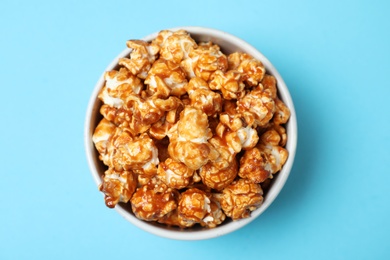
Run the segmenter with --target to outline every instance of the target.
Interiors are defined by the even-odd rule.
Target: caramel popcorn
[[[187,83],[186,75],[184,71],[178,63],[160,58],[155,62],[149,71],[144,83],[148,85],[149,92],[160,97],[167,97],[171,95],[177,96],[181,96],[186,92],[184,88]]]
[[[151,44],[141,40],[127,40],[127,46],[133,50],[130,55],[130,59],[126,58],[120,58],[118,63],[123,66],[127,68],[132,74],[142,79],[145,79],[150,68],[152,64],[155,60],[160,48],[158,45],[151,43]]]
[[[229,54],[228,58],[229,70],[236,70],[243,74],[246,82],[251,86],[257,86],[258,84],[263,78],[265,74],[265,69],[263,65],[260,61],[255,59],[248,54],[244,53],[236,53]]]
[[[200,43],[197,48],[193,49],[189,54],[187,59],[184,59],[181,63],[182,66],[187,73],[188,77],[192,78],[196,76],[208,81],[213,73],[218,70],[225,72],[228,66],[228,62],[227,58],[220,50],[219,46],[214,44],[211,41],[206,43]]]
[[[243,82],[243,75],[239,72],[234,70],[230,70],[225,73],[221,70],[217,70],[212,74],[210,84],[210,89],[215,90],[221,90],[224,99],[229,100],[233,99],[237,99],[243,97],[245,93],[244,91],[245,85]]]
[[[197,77],[193,77],[186,86],[186,90],[189,96],[190,101],[191,99],[190,105],[196,108],[200,109],[208,116],[213,116],[220,112],[222,108],[222,99],[219,93],[212,91],[209,87],[208,83],[201,78]]]
[[[131,203],[133,212],[138,218],[148,221],[155,221],[177,208],[177,204],[175,196],[175,192],[165,184],[161,182],[156,179],[152,179],[145,185],[139,187],[133,195],[131,199]]]
[[[175,62],[176,63],[180,63],[184,59],[188,58],[190,52],[194,50],[197,46],[197,44],[185,30],[179,30],[175,32],[171,32],[166,30],[160,32],[156,39],[153,42],[161,47],[160,56],[166,60]]]
[[[127,203],[130,199],[134,192],[137,186],[137,181],[131,171],[122,171],[118,172],[111,168],[109,168],[104,174],[103,181],[99,188],[105,195],[105,202],[107,206],[111,208],[115,207],[118,202],[122,202]]]
[[[204,191],[194,188],[190,188],[182,193],[178,205],[178,214],[182,219],[181,223],[185,226],[190,226],[196,223],[200,223],[206,216],[206,214],[211,213],[210,199]]]
[[[132,50],[129,57],[119,59],[117,69],[104,73],[105,84],[97,96],[103,103],[99,111],[103,117],[96,127],[92,139],[101,160],[106,167],[99,189],[104,193],[106,206],[113,208],[119,203],[130,203],[132,211],[137,218],[147,221],[155,221],[161,224],[183,228],[198,226],[206,228],[214,228],[224,223],[226,218],[234,220],[249,217],[251,212],[263,203],[263,186],[265,194],[272,183],[269,181],[281,170],[288,157],[288,152],[285,148],[287,137],[285,126],[290,116],[290,110],[278,96],[276,78],[267,74],[262,62],[245,53],[223,53],[218,45],[211,42],[197,42],[184,30],[173,31],[162,30],[152,42],[137,40],[127,41],[127,46]]]
[[[252,90],[241,99],[237,101],[237,107],[238,111],[242,114],[247,124],[251,126],[265,126],[272,118],[275,111],[275,101],[266,93],[261,90],[261,88],[256,88]]]
[[[267,131],[260,137],[260,141],[258,145],[251,149],[246,151],[240,162],[239,176],[243,178],[248,179],[255,183],[261,183],[268,179],[273,177],[273,174],[279,171],[287,160],[288,154],[287,150],[278,145],[282,142],[282,138],[276,130],[272,129]]]
[[[230,217],[234,220],[249,217],[251,211],[253,211],[259,207],[263,201],[263,192],[261,186],[248,180],[240,179],[234,182],[222,191],[222,195],[220,199],[222,208],[226,215]]]
[[[194,171],[189,168],[184,164],[180,162],[175,161],[168,157],[165,162],[161,162],[158,167],[157,173],[159,179],[166,183],[170,187],[176,189],[181,189],[186,187],[190,184]]]

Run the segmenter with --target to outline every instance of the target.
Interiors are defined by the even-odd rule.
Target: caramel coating
[[[219,202],[214,193],[210,199],[210,212],[206,213],[205,217],[201,220],[200,225],[209,228],[214,228],[222,223],[226,218],[226,216],[223,211]]]
[[[200,109],[208,116],[214,116],[221,111],[222,107],[222,100],[221,95],[211,90],[210,89],[208,83],[202,79],[198,77],[194,77],[188,83],[185,88],[189,96],[190,101],[191,99],[190,105],[196,108]]]
[[[216,70],[220,70],[225,72],[228,66],[228,62],[227,58],[220,50],[219,46],[214,44],[211,41],[206,43],[199,43],[197,48],[193,49],[189,54],[187,59],[184,59],[181,63],[181,65],[187,73],[189,78],[198,77],[202,78],[203,80],[208,81],[210,77]]]
[[[189,168],[184,164],[180,162],[175,161],[169,158],[164,161],[166,162],[161,162],[158,167],[157,173],[157,177],[166,184],[170,187],[174,189],[181,189],[186,187],[190,184],[194,171]]]
[[[108,143],[112,135],[114,134],[116,127],[113,123],[104,118],[103,118],[96,127],[92,137],[92,141],[94,142],[96,150],[97,149],[99,153],[100,154],[106,154],[107,148]]]
[[[245,152],[243,156],[240,160],[240,168],[238,173],[241,178],[248,179],[255,183],[261,183],[272,176],[271,172],[268,166],[268,158],[266,153],[255,146],[254,148],[250,149]]]
[[[287,123],[287,122],[290,117],[290,111],[289,109],[280,99],[276,98],[275,101],[275,111],[273,119],[273,122],[277,125],[283,124]]]
[[[199,223],[205,218],[207,213],[211,213],[211,209],[210,204],[211,202],[209,196],[203,191],[196,188],[191,188],[181,193],[181,197],[178,203],[178,213],[185,225],[186,226],[191,225],[195,223]]]
[[[276,130],[270,129],[260,136],[260,142],[256,147],[246,151],[240,161],[240,167],[238,175],[242,178],[248,179],[255,183],[261,183],[268,179],[268,178],[272,178],[274,174],[281,170],[282,167],[285,163],[288,157],[288,151],[279,145],[282,140],[281,136]]]
[[[130,40],[126,42],[129,49],[130,48],[133,50],[130,54],[130,58],[120,58],[118,63],[123,66],[127,68],[132,74],[142,79],[145,79],[149,70],[150,70],[152,64],[155,60],[158,53],[160,49],[158,45],[140,40]]]
[[[229,100],[242,98],[245,93],[244,91],[245,85],[243,82],[243,74],[236,70],[230,70],[225,73],[221,70],[217,70],[211,75],[210,82],[210,89],[215,90],[220,90],[222,93],[224,99]]]
[[[177,63],[180,63],[184,59],[188,58],[190,52],[194,50],[197,46],[197,44],[185,30],[180,30],[172,32],[166,30],[161,31],[153,42],[161,47],[160,54],[163,59]]]
[[[161,98],[165,98],[171,95],[177,96],[181,96],[186,92],[184,88],[187,82],[185,71],[181,68],[179,64],[169,60],[165,60],[161,58],[154,62],[144,82],[148,85],[148,90],[151,95],[155,95]]]
[[[168,152],[172,159],[184,163],[189,168],[193,170],[197,170],[208,162],[208,161],[216,158],[217,154],[215,150],[208,142],[208,140],[212,134],[208,126],[208,119],[206,114],[201,110],[191,107],[187,107],[181,112],[180,119],[175,127],[171,128],[173,133],[170,137],[170,143],[168,147]]]
[[[160,218],[177,208],[177,204],[174,191],[165,184],[157,179],[153,178],[146,184],[136,190],[131,199],[132,210],[136,217],[148,221],[156,221]]]
[[[111,168],[110,168],[104,173],[103,182],[99,185],[99,190],[105,194],[105,202],[108,208],[114,208],[118,202],[127,203],[135,191],[137,186],[137,181],[134,175],[131,171],[122,171],[118,172]]]
[[[98,124],[92,136],[99,158],[107,168],[103,176],[99,190],[104,193],[106,205],[112,209],[119,203],[130,203],[135,217],[147,221],[156,221],[163,224],[183,228],[195,226],[214,228],[229,218],[233,220],[249,217],[251,212],[260,206],[263,200],[263,186],[266,193],[272,183],[270,179],[281,170],[288,157],[288,152],[285,148],[287,135],[284,125],[289,121],[290,110],[278,96],[276,78],[267,74],[262,63],[246,53],[231,53],[228,57],[221,51],[219,46],[211,42],[197,42],[184,30],[173,31],[161,30],[153,41],[129,40],[126,45],[132,49],[129,57],[119,59],[119,67],[104,74],[105,84],[97,96],[103,103],[99,110],[103,118]]]
[[[224,163],[218,162],[210,162],[199,169],[199,174],[204,184],[213,189],[217,190],[221,190],[230,184],[234,180],[237,175],[238,171],[238,165],[236,159],[233,159],[226,167]]]
[[[275,111],[275,101],[271,98],[259,88],[255,88],[247,94],[241,99],[237,101],[237,106],[238,111],[242,114],[245,119],[246,123],[251,126],[265,126],[272,118]]]
[[[248,85],[253,86],[257,86],[263,78],[265,74],[265,70],[264,66],[260,61],[255,59],[248,54],[236,52],[229,55],[228,58],[229,70],[236,70],[244,75],[244,79]]]
[[[222,195],[220,199],[221,206],[225,214],[235,220],[249,217],[251,212],[258,208],[263,202],[263,192],[261,186],[248,180],[244,179],[239,179],[231,184],[222,191]]]

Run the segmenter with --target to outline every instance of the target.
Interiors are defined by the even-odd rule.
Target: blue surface
[[[0,259],[168,259],[176,256],[188,259],[299,259],[390,259],[390,101],[390,64],[390,3],[386,1],[242,1],[208,1],[171,1],[158,3],[147,1],[100,3],[93,1],[2,1],[0,21],[0,70],[1,79],[0,177]],[[99,76],[112,59],[124,49],[126,40],[139,38],[161,29],[188,25],[212,27],[234,34],[258,48],[274,64],[286,81],[295,102],[299,128],[299,140],[296,159],[291,175],[280,195],[264,214],[243,229],[222,237],[205,241],[185,242],[156,237],[133,226],[112,210],[106,208],[89,172],[83,148],[83,124],[89,96]]]

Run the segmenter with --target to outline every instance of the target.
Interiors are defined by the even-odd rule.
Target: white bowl
[[[266,69],[267,73],[273,75],[277,81],[278,94],[283,101],[289,108],[291,112],[291,117],[286,125],[286,129],[288,137],[286,148],[289,152],[289,156],[281,171],[274,177],[272,185],[264,197],[263,203],[259,208],[252,212],[249,218],[233,221],[229,220],[213,229],[201,228],[197,228],[181,229],[172,227],[168,227],[161,224],[143,221],[135,217],[131,210],[130,203],[126,204],[120,203],[115,208],[117,212],[130,222],[140,228],[153,234],[163,237],[181,240],[199,240],[212,238],[221,236],[237,230],[250,223],[264,212],[276,198],[283,187],[288,177],[292,167],[295,155],[297,142],[297,125],[296,116],[292,99],[285,83],[279,73],[267,58],[255,48],[244,41],[228,33],[213,29],[198,27],[181,27],[168,29],[174,31],[181,29],[187,30],[197,42],[202,41],[211,41],[220,46],[223,53],[228,54],[237,51],[248,53],[263,63]],[[100,107],[102,103],[97,97],[100,90],[104,85],[105,81],[103,75],[103,73],[97,83],[91,95],[86,114],[84,135],[86,155],[92,175],[98,186],[102,181],[102,175],[106,168],[98,158],[98,154],[92,141],[92,136],[95,128],[102,117],[99,112]],[[122,57],[128,57],[131,50],[127,48],[118,55],[104,71],[109,71],[118,68],[118,60]],[[146,41],[150,41],[156,37],[158,33],[157,32],[142,38]]]

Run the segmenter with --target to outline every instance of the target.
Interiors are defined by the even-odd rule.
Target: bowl
[[[176,27],[168,30],[175,31],[181,29],[187,30],[195,41],[211,41],[220,46],[223,53],[228,54],[236,51],[245,52],[251,55],[262,62],[266,69],[267,73],[272,75],[276,78],[279,98],[288,106],[291,112],[290,118],[286,125],[288,140],[285,148],[289,151],[289,156],[281,171],[274,176],[272,183],[267,193],[265,194],[263,203],[259,208],[252,212],[250,217],[234,221],[230,220],[212,229],[198,227],[194,228],[183,229],[171,227],[156,223],[143,221],[135,217],[131,210],[130,202],[126,204],[120,203],[114,209],[127,220],[136,226],[155,235],[167,238],[181,240],[200,240],[213,238],[221,236],[237,230],[247,225],[262,214],[271,204],[279,194],[289,176],[290,172],[292,168],[296,150],[297,142],[297,124],[295,111],[293,102],[288,89],[282,78],[276,69],[266,57],[258,50],[243,40],[225,32],[215,29],[199,27]],[[86,113],[84,137],[86,155],[89,167],[96,185],[100,185],[102,181],[102,176],[106,168],[98,158],[98,153],[92,141],[92,137],[94,130],[102,117],[99,112],[102,103],[97,97],[100,90],[105,85],[104,72],[100,77],[91,95]],[[108,66],[105,71],[109,71],[118,68],[118,59],[124,57],[128,57],[131,50],[126,47]],[[158,31],[143,38],[146,41],[151,41],[157,36]]]

